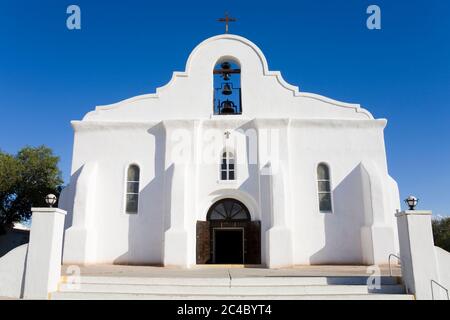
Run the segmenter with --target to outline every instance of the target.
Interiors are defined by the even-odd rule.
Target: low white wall
[[[448,300],[447,292],[438,285],[444,286],[448,291],[450,288],[450,253],[434,245],[431,219],[432,211],[406,210],[396,214],[398,221],[398,231],[402,272],[402,277],[408,292],[414,294],[417,300]]]
[[[0,296],[16,298],[21,298],[23,291],[23,286],[25,267],[28,249],[28,244],[24,244],[7,253],[7,254],[0,258]]]
[[[446,251],[439,247],[435,246],[435,250],[436,260],[438,270],[439,278],[439,284],[443,285],[448,290],[450,290],[450,253]],[[435,285],[433,290],[440,292],[439,286]],[[444,296],[445,300],[448,297]]]

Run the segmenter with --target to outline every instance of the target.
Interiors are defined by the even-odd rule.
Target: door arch
[[[238,200],[231,198],[226,198],[216,202],[212,205],[208,211],[207,216],[207,221],[228,221],[226,222],[235,221],[250,221],[251,217],[248,209],[243,203]]]
[[[197,264],[261,264],[261,240],[260,221],[251,221],[250,213],[247,207],[240,201],[233,198],[226,198],[215,202],[209,209],[207,214],[206,221],[197,221]]]

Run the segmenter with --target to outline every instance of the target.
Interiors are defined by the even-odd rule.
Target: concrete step
[[[367,285],[369,277],[363,276],[342,276],[340,277],[235,277],[230,280],[232,286],[257,286],[261,285],[272,286],[280,285],[287,286],[312,285]],[[380,285],[396,285],[401,283],[401,278],[395,277],[380,277]]]
[[[233,286],[289,286],[312,285],[366,285],[369,277],[363,276],[319,277],[293,277],[281,276],[283,277],[272,276],[232,277],[234,278],[226,277],[133,277],[111,276],[81,276],[81,284],[114,284],[147,285],[158,285],[197,286],[222,286],[226,287]],[[381,285],[396,285],[401,283],[400,277],[384,277],[379,278]],[[64,276],[60,278],[63,285],[71,280]]]
[[[242,299],[246,300],[297,299],[411,299],[415,297],[406,294],[399,277],[387,277],[385,269],[382,277],[375,278],[375,284],[380,281],[380,289],[368,289],[368,284],[374,284],[368,274],[366,266],[334,266],[304,267],[281,269],[249,268],[234,268],[230,267],[181,269],[141,266],[107,266],[81,266],[80,285],[70,283],[73,278],[62,276],[58,292],[52,294],[51,299],[211,299],[215,300]]]
[[[70,283],[70,278],[62,277],[59,286],[59,290],[51,295],[51,299],[209,299],[213,300],[230,299],[260,300],[281,299],[410,299],[414,297],[405,294],[404,286],[400,285],[400,278],[384,276],[380,278],[381,286],[377,289],[369,289],[367,285],[368,276],[269,276],[230,276],[227,272],[227,276],[207,277],[190,277],[174,276],[170,277],[114,276],[109,275],[101,276],[82,276],[79,284]]]
[[[70,292],[101,293],[105,292],[112,293],[146,294],[155,295],[159,294],[170,295],[175,295],[179,294],[184,295],[231,295],[235,296],[244,295],[253,295],[257,296],[266,295],[278,295],[282,296],[289,295],[300,295],[355,294],[381,293],[384,294],[401,294],[405,293],[403,285],[381,285],[379,289],[370,289],[365,285],[281,285],[269,286],[265,285],[249,286],[217,286],[213,285],[205,286],[181,285],[153,285],[134,284],[82,283],[78,286],[71,284],[61,284],[59,288],[59,292]]]
[[[317,295],[267,295],[263,296],[257,295],[247,295],[243,296],[235,295],[182,295],[178,294],[174,295],[152,294],[108,293],[103,293],[69,292],[56,292],[51,294],[49,298],[55,300],[414,300],[413,295],[399,294],[339,294]]]

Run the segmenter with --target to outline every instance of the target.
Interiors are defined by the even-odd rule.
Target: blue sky
[[[398,181],[402,199],[412,193],[420,198],[419,208],[433,210],[434,214],[450,215],[450,124],[450,0],[371,1],[357,0],[264,1],[252,2],[230,0],[226,1],[77,1],[46,0],[34,1],[0,0],[0,149],[13,153],[26,145],[49,145],[61,159],[60,167],[67,183],[70,171],[73,136],[69,121],[80,119],[97,105],[109,104],[136,95],[153,92],[169,80],[173,71],[183,70],[190,51],[205,38],[222,33],[225,27],[216,21],[227,10],[240,21],[230,25],[230,32],[247,37],[259,46],[267,57],[271,70],[280,70],[287,81],[304,91],[317,93],[342,101],[359,103],[377,118],[387,118],[389,122],[385,134],[390,174]],[[382,15],[382,30],[366,29],[366,8],[372,4],[379,5]],[[66,28],[66,9],[71,3],[81,7],[81,30],[71,31]]]

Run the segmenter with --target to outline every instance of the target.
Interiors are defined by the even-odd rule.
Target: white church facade
[[[97,107],[80,121],[71,122],[75,132],[70,185],[61,194],[60,207],[67,211],[62,260],[66,264],[123,264],[191,267],[197,264],[250,264],[274,268],[298,265],[333,264],[387,264],[389,254],[399,252],[395,211],[400,208],[398,186],[388,173],[383,131],[388,121],[375,118],[359,105],[340,102],[318,95],[304,92],[285,82],[279,72],[270,71],[264,55],[254,43],[240,36],[225,34],[207,39],[197,46],[189,56],[184,72],[175,72],[170,82],[155,93],[135,97],[110,105]]]

